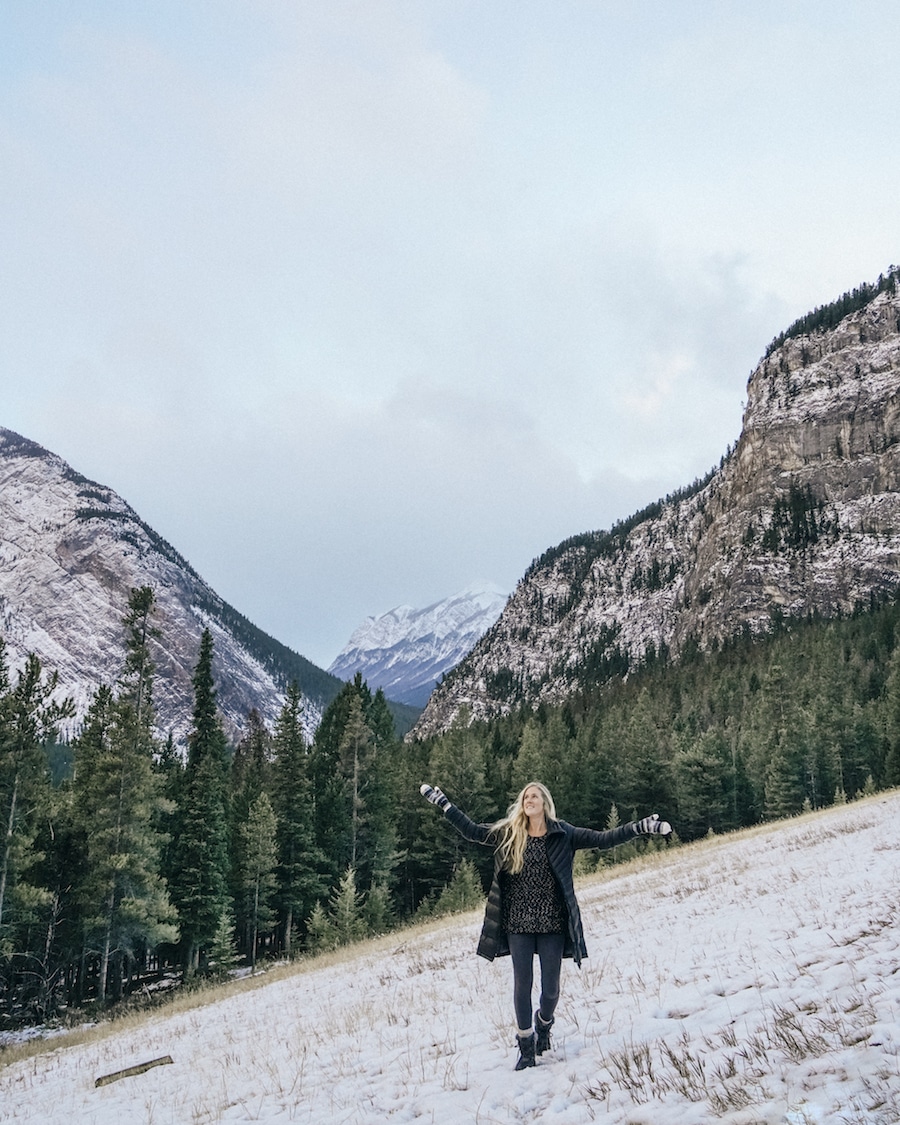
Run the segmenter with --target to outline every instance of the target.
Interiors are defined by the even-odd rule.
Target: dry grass
[[[846,1081],[829,1120],[838,1125],[896,1125],[897,1059],[878,1047],[898,989],[881,975],[900,905],[853,869],[847,890],[861,893],[858,907],[835,913],[818,876],[817,841],[840,862],[848,835],[867,829],[866,857],[883,841],[882,871],[900,842],[873,806],[892,797],[882,794],[844,808],[816,813],[674,848],[648,849],[629,861],[578,879],[592,956],[565,985],[566,999],[551,1064],[535,1072],[548,1088],[536,1101],[503,1080],[512,1055],[507,969],[474,958],[474,937],[482,911],[426,922],[315,957],[272,966],[254,976],[175,994],[164,1005],[0,1051],[0,1068],[26,1061],[5,1083],[29,1123],[27,1100],[41,1105],[65,1087],[58,1076],[74,1076],[73,1107],[91,1103],[78,1084],[130,1062],[129,1052],[172,1053],[179,1067],[201,1069],[202,1083],[160,1086],[143,1119],[149,1122],[251,1120],[281,1112],[285,1121],[367,1123],[401,1111],[429,1119],[436,1106],[466,1108],[466,1119],[487,1123],[535,1120],[554,1102],[577,1105],[596,1121],[651,1122],[662,1105],[737,1125],[771,1119],[775,1103]],[[861,1052],[875,1059],[861,1084],[852,1062]],[[239,998],[271,984],[282,986],[246,1005]],[[222,1003],[222,1013],[204,1015],[203,1008]],[[84,1045],[89,1052],[70,1056],[63,1050]],[[764,927],[749,925],[759,915],[768,919]]]
[[[46,1035],[0,1046],[0,1069],[53,1051],[101,1041],[112,1036],[127,1034],[156,1020],[201,1009],[237,995],[252,992],[278,982],[325,968],[342,965],[361,957],[402,951],[423,936],[442,930],[449,920],[445,918],[420,923],[330,951],[299,957],[295,960],[258,966],[256,974],[216,982],[202,983],[188,989],[179,989],[151,1009],[111,1009],[100,1021],[69,1029],[53,1029]],[[461,922],[467,916],[458,914],[454,919]],[[481,912],[472,912],[473,920]],[[422,972],[430,967],[424,964]]]

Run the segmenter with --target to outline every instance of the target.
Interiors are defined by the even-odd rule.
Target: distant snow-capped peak
[[[370,616],[354,631],[347,644],[328,669],[333,674],[348,680],[359,671],[372,689],[381,687],[389,698],[422,707],[436,682],[468,653],[477,641],[498,619],[508,595],[493,583],[475,583],[456,594],[421,609],[404,604],[377,616]]]

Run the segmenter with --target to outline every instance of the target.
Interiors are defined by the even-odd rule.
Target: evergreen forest
[[[563,819],[601,829],[656,811],[676,827],[674,840],[638,840],[612,852],[579,854],[581,873],[633,854],[851,799],[900,782],[900,601],[872,604],[843,619],[775,620],[765,638],[742,634],[714,652],[687,651],[676,664],[658,654],[623,678],[552,707],[528,708],[489,723],[473,723],[462,713],[447,734],[425,740],[400,740],[386,699],[357,676],[330,703],[311,743],[302,734],[300,690],[291,685],[273,730],[251,712],[238,744],[229,744],[216,706],[214,639],[205,631],[193,676],[194,705],[186,748],[158,738],[154,707],[155,598],[142,586],[123,605],[121,675],[116,683],[99,687],[72,743],[59,743],[59,729],[74,714],[71,702],[59,702],[56,675],[32,656],[15,676],[7,667],[0,639],[0,1026],[80,1019],[100,1009],[152,1003],[167,991],[269,960],[309,955],[422,918],[476,906],[490,877],[491,853],[464,842],[418,794],[423,780],[438,785],[476,821],[495,820],[525,783],[538,778],[550,786]]]
[[[846,317],[866,307],[882,292],[895,293],[900,275],[900,267],[892,265],[887,271],[879,276],[875,283],[864,282],[835,300],[812,310],[796,320],[784,331],[774,338],[767,348],[764,359],[769,357],[789,339],[832,330]]]

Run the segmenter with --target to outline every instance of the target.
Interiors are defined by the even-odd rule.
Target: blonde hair
[[[498,852],[501,868],[513,874],[519,874],[523,867],[524,856],[528,838],[528,818],[524,811],[523,803],[526,792],[531,788],[537,788],[542,798],[545,818],[548,822],[557,819],[554,801],[547,787],[540,782],[532,781],[524,786],[508,809],[505,817],[492,825],[492,829],[499,837]]]

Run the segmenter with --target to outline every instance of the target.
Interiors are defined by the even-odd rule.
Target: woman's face
[[[529,786],[524,793],[522,802],[524,814],[529,818],[541,815],[544,810],[543,796],[538,788],[534,786]]]

